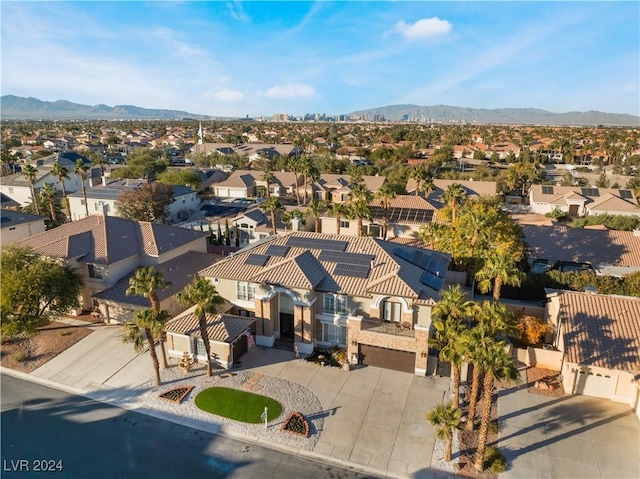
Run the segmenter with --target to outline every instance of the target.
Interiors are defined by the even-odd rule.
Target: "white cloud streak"
[[[226,6],[232,18],[236,20],[245,22],[250,21],[250,17],[246,13],[243,6],[241,1],[226,2]]]
[[[319,96],[312,86],[301,84],[287,84],[285,85],[279,85],[269,88],[264,95],[269,98],[306,98]]]
[[[419,20],[412,24],[408,24],[401,20],[395,26],[393,30],[408,40],[412,41],[443,36],[451,32],[453,28],[452,24],[449,22],[436,17],[432,17]]]

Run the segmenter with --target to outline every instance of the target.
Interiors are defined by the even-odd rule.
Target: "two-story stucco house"
[[[346,348],[351,362],[423,374],[427,371],[428,340],[431,323],[431,309],[440,296],[450,260],[447,255],[420,248],[400,245],[370,237],[339,236],[304,232],[294,232],[287,235],[276,237],[247,248],[201,271],[200,276],[208,278],[215,286],[219,294],[231,303],[240,315],[256,317],[255,332],[257,345],[272,347],[276,340],[287,341],[300,353],[310,354],[316,346]]]
[[[121,321],[129,318],[113,317],[107,306],[97,304],[93,296],[98,293],[114,286],[121,279],[141,266],[158,266],[180,256],[193,252],[206,253],[206,233],[154,223],[133,221],[110,216],[92,215],[20,241],[15,244],[31,247],[37,253],[48,256],[62,258],[80,271],[85,283],[82,294],[81,310],[93,310],[99,305],[104,321]]]

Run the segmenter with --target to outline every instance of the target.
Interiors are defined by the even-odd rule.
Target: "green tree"
[[[414,195],[419,195],[422,190],[422,184],[431,178],[427,169],[424,165],[416,165],[409,171],[409,177],[415,181],[416,185]]]
[[[163,222],[167,215],[167,210],[170,204],[174,201],[173,194],[173,188],[169,185],[157,182],[150,184],[144,184],[134,190],[122,192],[116,204],[120,216],[124,218],[138,221],[159,222]]]
[[[351,216],[357,219],[357,236],[363,236],[363,219],[371,220],[371,210],[369,205],[372,199],[372,193],[369,191],[364,183],[359,183],[354,186],[349,194],[350,198],[348,204],[349,211]]]
[[[0,268],[2,283],[0,290],[1,303],[0,312],[2,319],[1,331],[3,335],[11,335],[23,332],[33,332],[40,321],[50,319],[80,306],[78,299],[84,285],[82,277],[76,269],[60,260],[39,255],[29,248],[21,246],[9,246],[2,249]]]
[[[60,184],[65,206],[68,218],[71,220],[71,214],[69,202],[67,194],[65,181],[70,178],[68,169],[56,161],[53,166],[51,170],[51,175],[56,178],[57,178]]]
[[[36,214],[39,215],[41,214],[36,193],[35,185],[37,176],[37,170],[33,165],[27,164],[22,167],[22,174],[29,183],[30,185],[32,202],[35,206]]]
[[[453,431],[461,429],[461,410],[450,403],[445,404],[439,404],[427,414],[427,420],[435,427],[437,437],[442,440],[446,440],[445,456],[444,457],[445,461],[451,461],[452,444],[453,436]]]
[[[171,169],[158,174],[158,181],[170,185],[183,185],[198,191],[202,183],[202,177],[197,171],[184,169]]]
[[[463,204],[467,197],[466,193],[461,184],[457,183],[453,183],[447,187],[442,196],[442,200],[450,207],[451,211],[452,219],[452,223],[455,223],[456,219],[456,215],[458,207]]]
[[[326,206],[324,202],[316,199],[313,199],[308,202],[308,211],[313,215],[314,219],[314,232],[320,232],[320,218],[323,211],[325,210]]]
[[[161,385],[158,357],[155,348],[155,337],[161,332],[164,327],[164,322],[170,317],[166,311],[157,312],[153,309],[147,308],[148,309],[139,310],[133,315],[133,320],[124,323],[123,328],[124,332],[123,343],[133,343],[134,350],[139,353],[144,349],[144,340],[146,339],[155,375],[155,382],[156,386]]]
[[[57,196],[57,191],[53,183],[45,183],[42,187],[40,191],[40,195],[43,202],[47,205],[50,223],[50,225],[58,225],[58,212],[59,208],[56,208]]]
[[[111,178],[116,179],[121,179],[125,178],[134,179],[155,179],[158,175],[166,170],[171,162],[162,157],[162,152],[159,150],[152,150],[148,148],[134,148],[132,152],[127,155],[126,166],[117,169],[112,172]]]
[[[211,377],[212,373],[210,343],[207,331],[207,326],[206,313],[216,313],[216,306],[224,304],[224,299],[220,296],[213,285],[206,278],[196,278],[193,282],[186,286],[182,293],[178,294],[178,300],[183,304],[189,306],[195,306],[194,315],[198,318],[200,335],[204,345],[207,357],[207,376]]]
[[[274,176],[272,172],[268,169],[267,170],[266,168],[261,177],[261,180],[265,182],[266,186],[264,187],[265,191],[265,196],[266,198],[270,198],[270,185],[273,180],[274,180]]]
[[[375,193],[374,198],[380,201],[381,206],[384,212],[383,223],[383,239],[386,240],[388,232],[388,224],[389,220],[388,215],[388,211],[391,205],[392,200],[395,199],[396,195],[394,191],[386,184],[385,184]]]
[[[349,218],[349,210],[346,204],[340,203],[332,203],[329,207],[330,214],[336,218],[336,234],[340,235],[341,231],[341,222],[342,218]]]
[[[479,323],[473,328],[466,332],[463,339],[465,343],[466,358],[473,366],[472,381],[468,407],[467,422],[465,426],[466,430],[471,431],[474,429],[474,422],[480,388],[480,384],[483,372],[482,363],[486,349],[493,343],[494,339],[487,325],[483,323]]]
[[[491,417],[491,408],[493,401],[493,391],[495,380],[500,381],[514,383],[519,380],[519,373],[515,364],[514,357],[507,353],[504,342],[495,342],[485,349],[485,354],[481,361],[481,366],[484,371],[481,423],[474,467],[478,472],[484,469],[485,454],[488,434],[489,424]]]
[[[74,171],[76,175],[80,176],[81,180],[81,186],[82,192],[85,208],[86,215],[88,218],[89,213],[87,197],[86,190],[86,184],[87,176],[89,171],[89,167],[84,164],[83,160],[79,158],[76,162],[75,170]]]
[[[289,157],[287,160],[287,167],[294,175],[296,185],[297,185],[298,177],[301,166],[300,157]],[[299,188],[296,187],[295,190],[297,205],[301,205],[300,198]]]
[[[172,284],[164,280],[163,273],[157,270],[152,266],[138,267],[134,274],[129,280],[129,285],[126,291],[126,296],[133,295],[144,296],[149,300],[151,307],[156,313],[160,314],[161,305],[156,291],[166,289]],[[160,343],[164,369],[168,368],[166,353],[164,346],[163,335],[163,329],[159,331],[158,338]]]
[[[499,303],[502,285],[519,286],[524,278],[524,274],[519,271],[516,263],[510,256],[496,252],[491,252],[484,260],[483,266],[476,274],[476,279],[479,281],[478,286],[481,292],[485,293],[491,290],[493,283],[493,300]]]
[[[269,212],[271,220],[272,230],[272,234],[276,235],[277,233],[276,214],[284,209],[278,197],[270,197],[259,206],[264,212]]]

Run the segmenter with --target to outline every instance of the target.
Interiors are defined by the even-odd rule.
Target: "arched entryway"
[[[293,300],[288,294],[278,293],[279,331],[281,339],[285,339],[294,340],[294,304]]]

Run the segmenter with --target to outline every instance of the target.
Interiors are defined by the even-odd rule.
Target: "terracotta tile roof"
[[[210,341],[214,341],[231,343],[246,330],[250,328],[255,322],[256,318],[249,318],[227,314],[206,314],[207,330],[207,334]],[[165,328],[166,331],[200,338],[199,319],[194,315],[195,305],[166,323]]]
[[[592,203],[587,205],[587,208],[595,213],[618,212],[635,213],[640,216],[640,206],[637,204],[633,204],[626,200],[620,198],[609,193],[597,199]]]
[[[20,241],[15,244],[30,246],[37,252],[49,256],[68,258],[81,258],[84,263],[111,264],[133,256],[144,255],[156,257],[171,250],[200,239],[203,241],[207,233],[155,223],[133,221],[110,216],[93,215],[82,219],[69,223]]]
[[[372,293],[386,294],[411,298],[437,298],[439,293],[421,283],[420,278],[425,271],[393,253],[399,247],[411,253],[417,248],[410,246],[404,246],[370,237],[360,237],[303,232],[294,232],[289,234],[271,238],[267,241],[245,249],[201,271],[200,276],[222,278],[240,281],[286,285],[292,287],[312,288],[318,291],[339,292],[353,296],[370,297]],[[343,241],[347,244],[346,252],[374,256],[373,266],[366,278],[350,277],[334,274],[338,263],[318,259],[323,250],[310,247],[306,248],[291,246],[284,257],[278,256],[269,256],[264,266],[245,264],[246,257],[251,254],[265,254],[270,245],[287,246],[288,239],[293,236],[311,240],[324,239]],[[428,255],[432,252],[423,249]]]
[[[562,333],[564,337],[566,358],[569,362],[586,365],[634,372],[640,370],[640,298],[625,297],[566,291],[552,291],[550,296],[557,294],[560,304],[558,320],[562,323]]]
[[[164,280],[172,284],[164,290],[157,290],[156,293],[160,301],[164,300],[182,291],[186,285],[192,281],[198,275],[198,271],[207,265],[211,263],[213,259],[211,254],[195,252],[188,252],[166,262],[155,266],[156,270],[162,272]],[[125,295],[129,285],[129,279],[136,273],[133,270],[131,273],[122,278],[112,287],[92,296],[97,299],[109,301],[141,307],[150,307],[150,302],[146,297],[134,295],[130,296]]]
[[[452,184],[457,183],[461,185],[468,196],[493,196],[497,195],[497,183],[490,181],[451,180],[437,179],[432,180],[436,189],[428,195],[429,200],[435,200],[440,201],[440,198],[446,189]],[[416,188],[416,182],[412,179],[408,179],[406,186],[407,193],[413,193]]]
[[[564,261],[576,261],[627,267],[640,267],[640,237],[630,231],[598,230],[564,227],[566,226],[546,226],[522,225],[526,243],[530,246],[530,257]]]
[[[628,189],[598,188],[571,186],[564,186],[532,185],[530,189],[530,196],[531,202],[538,203],[546,203],[554,205],[566,205],[566,199],[570,198],[577,199],[584,199],[587,207],[591,208],[591,205],[600,203],[604,197],[612,196],[632,206],[638,205],[637,199],[633,191]],[[590,196],[584,192],[590,189],[597,190],[597,196]],[[623,200],[621,191],[630,197]],[[548,193],[543,193],[543,187],[545,191],[551,191]],[[623,212],[628,210],[619,210]]]
[[[427,200],[423,197],[418,195],[396,195],[389,203],[389,208],[401,208],[420,209],[435,210],[436,208]],[[381,199],[373,199],[369,205],[375,207],[381,207],[382,203]]]

